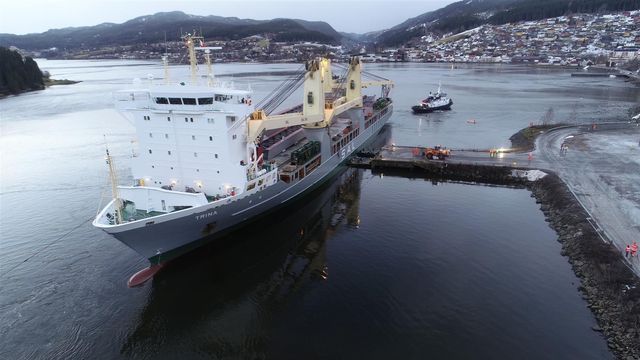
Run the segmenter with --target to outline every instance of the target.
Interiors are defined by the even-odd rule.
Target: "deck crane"
[[[304,96],[302,112],[289,113],[278,115],[270,115],[263,109],[258,109],[249,116],[247,130],[247,144],[258,143],[263,132],[267,130],[299,125],[309,128],[322,128],[330,126],[332,119],[349,109],[363,107],[361,88],[374,85],[382,85],[385,98],[393,84],[390,80],[379,78],[375,81],[367,82],[362,82],[362,66],[359,58],[355,55],[349,61],[347,74],[340,81],[336,81],[333,77],[330,60],[325,58],[318,58],[308,61],[305,66],[304,81]]]

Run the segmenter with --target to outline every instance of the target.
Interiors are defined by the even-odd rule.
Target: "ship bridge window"
[[[196,99],[194,98],[183,98],[182,100],[184,105],[196,105]]]
[[[209,97],[207,98],[198,98],[198,104],[201,105],[209,105],[213,104],[213,98]]]
[[[182,105],[182,99],[180,98],[170,98],[168,99],[170,104],[178,105]]]
[[[163,97],[158,97],[154,99],[157,104],[169,104],[169,102],[167,98]]]
[[[215,94],[215,101],[220,102],[226,102],[229,100],[233,98],[233,96],[231,95],[219,94]]]

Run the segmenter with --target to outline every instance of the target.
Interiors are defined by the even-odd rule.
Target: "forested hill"
[[[0,96],[12,94],[17,94],[24,91],[33,90],[44,89],[43,75],[36,62],[30,57],[23,57],[17,51],[13,51],[0,46]]]
[[[396,45],[405,43],[413,38],[431,33],[439,34],[452,33],[458,33],[488,23],[497,25],[521,21],[538,20],[577,13],[607,13],[640,9],[640,0],[465,0],[456,2],[437,10],[421,14],[383,32],[377,34],[373,40],[383,45]]]
[[[53,29],[42,33],[21,35],[7,34],[0,34],[0,46],[15,46],[22,49],[33,50],[45,49],[53,47],[70,50],[112,46],[118,46],[151,43],[162,43],[167,39],[171,41],[179,39],[181,34],[196,30],[208,40],[234,40],[253,35],[272,34],[274,41],[317,41],[329,43],[338,43],[342,36],[328,24],[320,21],[308,21],[293,19],[254,20],[229,17],[189,15],[179,11],[174,11],[139,17],[121,24],[105,23],[93,26]]]

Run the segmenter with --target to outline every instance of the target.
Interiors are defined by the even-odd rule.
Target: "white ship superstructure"
[[[134,197],[139,210],[146,201],[146,206],[141,209],[147,212],[171,212],[177,207],[202,205],[208,202],[207,196],[221,198],[241,193],[251,178],[264,176],[265,172],[247,166],[253,153],[248,153],[244,120],[254,111],[250,102],[250,92],[219,87],[185,86],[159,86],[151,89],[120,92],[116,94],[116,103],[119,109],[124,111],[135,126],[138,143],[138,151],[133,160],[132,171],[135,181],[135,186],[119,188],[123,198]]]
[[[209,66],[209,76],[205,79],[199,78],[196,69],[194,44],[203,39],[188,35],[185,39],[189,50],[192,74],[190,83],[154,85],[147,88],[121,91],[115,94],[116,106],[135,126],[139,146],[131,164],[134,183],[129,186],[116,186],[114,176],[113,199],[97,216],[93,224],[111,234],[155,264],[162,263],[262,214],[284,205],[289,201],[314,188],[333,174],[338,166],[352,153],[375,135],[391,115],[392,105],[387,95],[391,85],[390,81],[374,76],[374,81],[363,82],[358,58],[352,58],[341,78],[334,78],[329,59],[315,59],[307,62],[305,70],[271,94],[256,108],[251,91],[216,85]],[[290,94],[297,86],[303,86],[304,99],[301,105],[276,115],[272,113],[282,101],[282,96]],[[383,85],[383,96],[378,99],[362,95],[361,88],[373,85]],[[109,165],[113,169],[111,157],[107,153]]]

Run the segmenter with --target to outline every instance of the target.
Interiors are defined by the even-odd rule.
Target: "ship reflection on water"
[[[305,196],[289,206],[257,221],[244,228],[194,252],[175,260],[154,278],[148,302],[120,350],[123,355],[166,356],[188,352],[190,348],[200,348],[197,352],[215,356],[237,354],[264,354],[268,345],[269,323],[296,293],[330,280],[330,265],[327,261],[326,249],[335,230],[342,225],[357,229],[362,170],[344,167],[339,174],[317,190]]]

